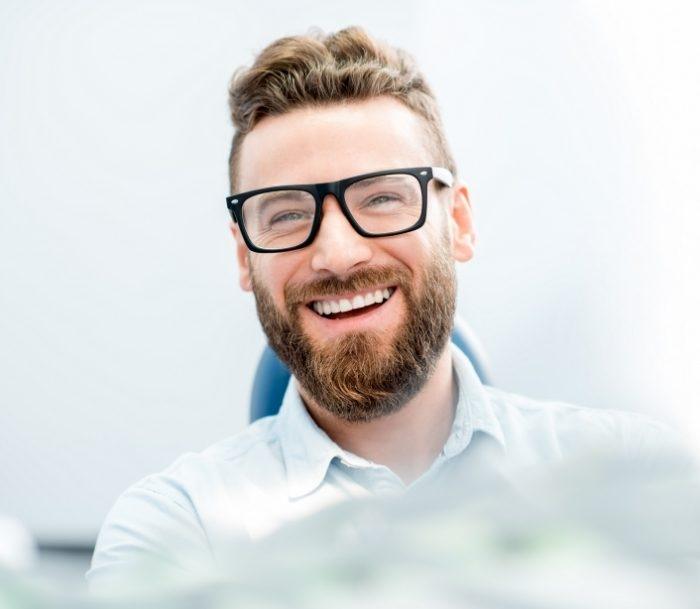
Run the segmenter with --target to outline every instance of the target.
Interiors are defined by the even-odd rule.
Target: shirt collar
[[[470,360],[455,344],[451,343],[451,347],[453,370],[457,378],[458,392],[458,398],[452,430],[442,451],[447,459],[451,458],[462,452],[470,443],[475,432],[481,432],[487,434],[496,440],[502,449],[505,450],[505,441],[502,428],[493,410],[489,397]]]
[[[322,483],[332,460],[336,457],[357,467],[371,467],[376,465],[342,449],[315,423],[303,403],[296,387],[296,379],[292,376],[286,390],[276,423],[287,474],[289,498],[297,498],[312,492]],[[466,450],[475,432],[480,431],[493,437],[501,446],[505,447],[503,432],[493,411],[487,394],[469,359],[459,348],[451,344],[453,369],[456,376],[458,388],[458,398],[452,430],[442,451],[447,460]]]
[[[321,484],[331,461],[336,457],[342,458],[345,453],[313,420],[302,401],[296,386],[296,379],[292,376],[289,381],[277,419],[277,426],[287,474],[289,497],[296,498],[308,494]]]

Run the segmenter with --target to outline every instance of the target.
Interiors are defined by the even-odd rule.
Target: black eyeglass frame
[[[425,222],[427,214],[428,184],[433,177],[447,187],[452,187],[454,180],[452,173],[447,168],[430,166],[392,169],[357,175],[337,181],[324,183],[284,185],[262,188],[232,195],[226,198],[227,206],[233,221],[240,226],[243,239],[250,250],[257,253],[274,253],[290,251],[303,248],[311,244],[319,231],[323,213],[323,201],[328,194],[334,195],[343,213],[355,231],[363,237],[372,238],[395,236],[419,229]],[[421,186],[422,204],[421,213],[415,224],[402,230],[385,233],[368,233],[356,221],[345,202],[345,192],[348,187],[360,180],[392,174],[404,174],[414,176]],[[282,248],[261,248],[255,245],[248,235],[243,217],[243,206],[246,200],[256,195],[280,190],[291,190],[304,191],[313,195],[315,202],[314,219],[308,238],[298,245]]]

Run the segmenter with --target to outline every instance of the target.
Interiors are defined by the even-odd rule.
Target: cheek
[[[397,242],[392,251],[394,257],[400,260],[411,269],[414,275],[420,275],[421,270],[433,263],[437,254],[449,253],[449,234],[444,211],[436,207],[433,215],[429,215],[421,229],[405,235],[406,239],[401,242]]]
[[[451,242],[452,230],[446,202],[437,198],[431,201],[434,204],[429,207],[428,217],[426,218],[425,231],[427,239],[431,248],[446,241]]]
[[[388,252],[392,259],[399,261],[404,266],[408,268],[414,276],[419,272],[420,268],[424,266],[432,249],[434,227],[429,226],[426,221],[426,224],[418,230],[397,237],[391,248]]]
[[[285,309],[284,294],[285,287],[291,283],[300,282],[304,281],[298,276],[304,267],[304,258],[301,253],[289,252],[277,254],[260,254],[255,268],[256,276],[266,285],[276,304],[281,309]]]
[[[444,227],[447,220],[447,211],[446,202],[435,195],[430,201],[427,214],[426,225],[430,225],[432,228],[434,233],[439,234],[444,230]]]

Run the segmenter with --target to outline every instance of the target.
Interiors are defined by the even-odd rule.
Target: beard
[[[369,421],[396,412],[422,388],[433,372],[452,330],[456,297],[456,276],[447,241],[444,237],[435,247],[430,263],[422,267],[417,288],[413,286],[411,274],[403,267],[375,266],[360,270],[345,279],[334,277],[315,280],[302,285],[290,285],[285,288],[286,317],[278,310],[268,289],[250,274],[259,318],[270,345],[296,378],[309,397],[333,415],[349,422]],[[311,298],[348,292],[361,292],[380,285],[395,285],[403,296],[405,304],[405,317],[387,346],[385,329],[350,332],[319,346],[303,331],[299,311]]]

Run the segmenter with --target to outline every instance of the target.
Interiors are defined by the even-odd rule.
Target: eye
[[[367,201],[366,205],[371,206],[376,206],[400,200],[400,198],[398,195],[388,194],[383,194],[381,195],[377,195],[373,197]]]
[[[366,209],[390,209],[399,205],[404,201],[400,195],[388,193],[386,194],[379,194],[367,199],[362,206]]]
[[[298,221],[302,221],[309,218],[309,213],[302,211],[294,211],[290,210],[278,214],[271,218],[269,222],[270,225],[289,223]]]

